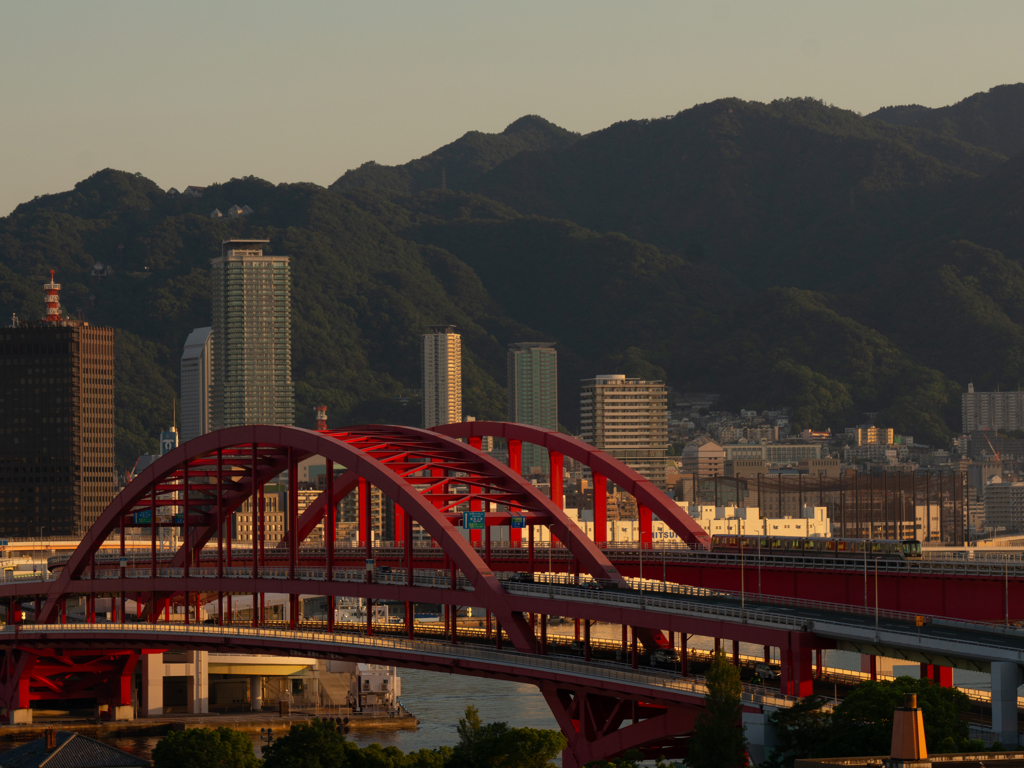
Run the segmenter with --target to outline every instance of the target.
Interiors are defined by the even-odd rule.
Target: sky
[[[1024,81],[1019,35],[1024,26],[1024,4],[1017,0],[985,3],[815,0],[811,2],[704,2],[475,0],[231,2],[14,2],[0,2],[0,217],[33,196],[59,192],[105,167],[141,173],[164,188],[203,185],[251,174],[279,183],[309,181],[325,185],[368,160],[395,165],[424,155],[470,131],[498,132],[524,114],[538,114],[567,129],[587,133],[626,119],[662,117],[717,98],[732,97],[765,102],[782,97],[810,96],[866,114],[882,106],[915,103],[938,108],[1000,84]]]

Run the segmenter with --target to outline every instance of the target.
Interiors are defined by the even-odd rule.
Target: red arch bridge
[[[71,698],[89,690],[117,706],[129,704],[131,676],[141,653],[152,649],[280,653],[347,659],[529,682],[539,687],[569,742],[563,764],[571,767],[636,748],[670,757],[685,754],[687,736],[703,701],[703,683],[688,674],[686,642],[693,635],[733,640],[777,649],[781,667],[780,689],[746,687],[743,705],[753,716],[812,692],[814,650],[840,648],[913,659],[935,671],[955,666],[991,670],[1008,681],[1024,657],[1024,637],[1008,623],[1017,613],[1024,570],[1006,563],[931,560],[921,563],[872,563],[871,569],[799,558],[738,558],[707,551],[708,537],[680,507],[644,479],[602,452],[558,433],[513,424],[476,422],[426,430],[371,425],[321,432],[272,425],[230,428],[195,439],[160,458],[118,495],[52,580],[21,580],[0,585],[0,598],[13,618],[2,631],[5,654],[0,674],[0,705],[15,715],[36,699]],[[595,479],[595,529],[603,532],[605,487],[610,481],[635,497],[640,514],[641,547],[617,548],[587,537],[562,509],[561,468],[565,456],[587,465]],[[284,538],[268,546],[264,486],[309,457],[324,458],[326,489],[302,510],[295,483],[290,483]],[[342,597],[406,603],[406,625],[388,633],[368,616],[365,627],[335,626],[333,602]],[[550,497],[520,477],[518,459],[523,441],[547,448],[553,469]],[[372,485],[394,504],[395,542],[373,544],[369,506]],[[336,504],[359,488],[358,544],[338,546]],[[410,604],[444,605],[444,637],[417,637]],[[597,653],[589,635],[594,621],[622,625],[622,646],[616,660]],[[467,605],[486,612],[486,631],[459,636],[454,608]],[[288,594],[292,603],[287,623],[268,621],[259,598],[266,593]],[[233,517],[251,500],[254,540],[243,547],[229,535]],[[324,596],[330,606],[321,625],[299,620],[299,596]],[[566,653],[547,636],[550,615],[572,620],[576,639]],[[150,535],[148,558],[126,562],[126,530],[143,527]],[[653,546],[650,533],[655,515],[685,544],[670,550]],[[485,435],[508,440],[510,467],[478,449]],[[671,670],[639,664],[667,645],[684,652]],[[180,548],[167,554],[157,550],[158,528],[180,528]],[[461,532],[462,511],[484,517],[484,531]],[[231,604],[240,594],[253,597],[244,624]],[[199,624],[199,603],[217,604],[214,624]],[[84,598],[83,621],[69,620],[68,601]],[[522,571],[547,571],[543,583],[508,577]],[[120,554],[98,553],[109,538],[120,539]],[[490,541],[494,526],[508,526],[508,541]],[[139,606],[137,620],[125,623],[128,600]],[[366,560],[391,567],[389,574],[365,569]],[[110,599],[110,613],[97,615],[97,599]],[[305,546],[314,530],[322,532],[323,544]],[[930,617],[923,629],[908,610]],[[961,596],[964,582],[973,586],[973,600]],[[1009,626],[995,628],[978,620],[1001,620]],[[540,545],[540,529],[556,543]]]

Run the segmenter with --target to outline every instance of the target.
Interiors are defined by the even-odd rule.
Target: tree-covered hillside
[[[1024,84],[999,85],[986,92],[975,94],[953,105],[939,108],[931,108],[915,105],[885,107],[872,113],[868,117],[896,125],[924,128],[941,136],[956,139],[1009,156],[1024,152]]]
[[[293,373],[296,384],[296,424],[311,426],[316,403],[328,404],[330,422],[420,422],[419,404],[399,395],[420,386],[419,338],[429,324],[454,323],[464,337],[464,412],[485,419],[505,416],[505,354],[509,342],[555,340],[560,354],[560,420],[570,431],[578,426],[578,379],[611,372],[666,378],[674,388],[717,391],[730,407],[793,407],[798,426],[843,428],[878,410],[882,422],[937,444],[959,429],[959,392],[970,378],[981,388],[1024,384],[1024,156],[1005,158],[994,141],[973,145],[959,132],[890,124],[806,99],[760,104],[728,99],[698,106],[662,120],[626,122],[580,138],[536,117],[522,118],[498,136],[471,133],[430,155],[400,167],[364,166],[341,177],[329,190],[310,184],[275,185],[250,177],[208,187],[203,199],[172,198],[140,175],[105,169],[65,192],[28,201],[0,222],[0,314],[34,318],[43,312],[41,285],[55,268],[67,311],[117,330],[117,455],[121,467],[155,446],[155,434],[170,422],[182,343],[192,328],[210,324],[209,262],[230,237],[268,238],[272,252],[293,257]],[[1010,98],[985,112],[992,132],[1009,136],[1024,110]],[[211,219],[208,212],[238,204],[255,210],[249,218]],[[90,276],[96,261],[114,268],[107,277]],[[444,167],[449,190],[430,182]]]

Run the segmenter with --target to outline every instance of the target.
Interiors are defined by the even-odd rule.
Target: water
[[[483,722],[503,721],[514,727],[526,727],[558,730],[558,726],[539,690],[533,685],[442,673],[400,669],[404,706],[421,721],[416,731],[351,731],[347,737],[359,746],[375,743],[397,747],[404,752],[454,745],[458,742],[456,727],[467,706],[476,706]]]
[[[515,727],[557,729],[557,725],[538,689],[532,685],[450,674],[400,669],[403,694],[401,699],[406,708],[420,720],[417,730],[351,731],[346,738],[361,747],[374,743],[396,747],[404,752],[458,744],[457,725],[468,705],[476,706],[483,722],[504,721]],[[104,742],[149,760],[160,737],[141,737],[107,737]],[[257,755],[261,754],[259,734],[250,734]],[[18,744],[0,743],[0,753]]]

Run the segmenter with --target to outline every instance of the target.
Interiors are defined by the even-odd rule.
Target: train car
[[[849,539],[814,537],[753,536],[726,534],[712,535],[712,551],[734,553],[795,555],[832,558],[865,557],[876,559],[915,560],[923,557],[921,545],[918,540]]]

